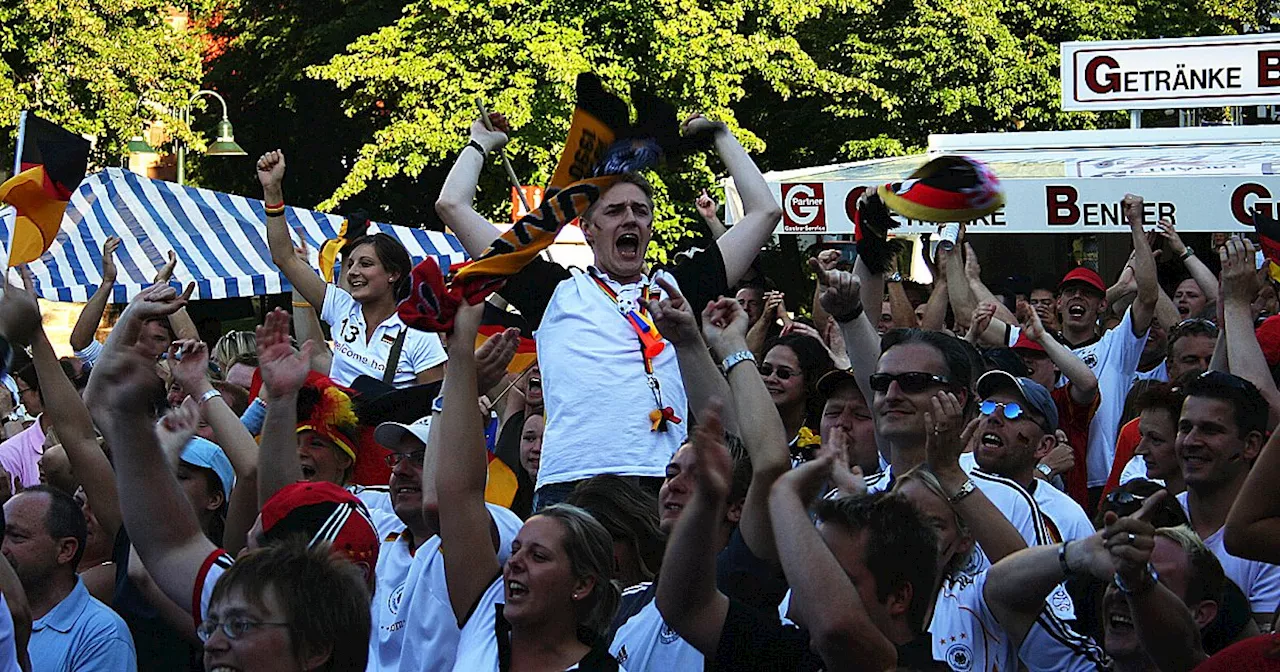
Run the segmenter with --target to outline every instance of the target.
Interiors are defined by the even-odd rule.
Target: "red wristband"
[[[282,201],[276,204],[268,204],[264,202],[264,209],[281,209],[285,207],[285,203],[286,202]]]

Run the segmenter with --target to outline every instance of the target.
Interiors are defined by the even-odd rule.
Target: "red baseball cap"
[[[1268,366],[1274,366],[1280,362],[1280,316],[1272,316],[1265,319],[1255,332]]]
[[[1027,350],[1041,353],[1045,353],[1044,347],[1039,343],[1033,340],[1028,337],[1025,330],[1020,330],[1018,338],[1011,348],[1017,350]]]
[[[1073,269],[1067,273],[1059,284],[1059,289],[1070,283],[1077,282],[1085,284],[1095,289],[1099,292],[1105,294],[1107,288],[1099,274],[1091,269],[1081,266]]]
[[[298,482],[282,488],[267,501],[261,511],[263,537],[267,542],[298,536],[307,538],[309,547],[324,543],[330,545],[331,552],[341,555],[362,570],[371,587],[379,551],[379,538],[367,508],[361,500],[340,486],[327,482]]]

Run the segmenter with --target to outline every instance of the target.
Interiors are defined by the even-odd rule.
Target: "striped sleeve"
[[[211,552],[206,558],[197,574],[193,592],[192,613],[195,626],[199,626],[207,615],[214,587],[223,574],[234,564],[234,560],[225,550],[218,548]]]
[[[1101,646],[1090,637],[1076,632],[1049,609],[1044,609],[1025,637],[1019,650],[1019,657],[1029,672],[1091,672],[1108,671],[1112,669],[1111,661]]]

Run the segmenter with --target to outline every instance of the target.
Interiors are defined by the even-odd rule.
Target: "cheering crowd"
[[[1114,282],[1083,266],[998,294],[984,283],[979,258],[963,238],[930,254],[932,286],[906,284],[885,260],[886,230],[867,225],[854,264],[829,249],[808,261],[817,282],[809,318],[789,310],[755,263],[781,212],[758,168],[724,125],[694,115],[682,131],[707,139],[739,190],[745,216],[726,229],[705,192],[697,205],[713,235],[665,269],[645,262],[657,205],[642,174],[622,171],[573,206],[595,259],[588,269],[568,269],[530,253],[483,292],[456,279],[445,288],[386,233],[345,240],[332,283],[314,269],[285,220],[285,154],[274,150],[257,160],[271,258],[293,286],[293,311],[273,310],[256,329],[202,342],[169,263],[122,311],[104,343],[95,339],[114,284],[114,238],[103,247],[103,285],[84,308],[70,340],[76,356],[59,359],[44,331],[29,279],[0,296],[0,353],[6,366],[0,482],[4,535],[0,568],[0,670],[412,671],[563,670],[1030,670],[1280,670],[1280,641],[1272,632],[1280,600],[1280,433],[1280,329],[1275,286],[1249,239],[1225,238],[1214,251],[1193,251],[1168,221],[1151,221],[1138,195],[1123,200],[1134,252]],[[435,206],[478,266],[503,249],[499,230],[473,208],[480,171],[508,139],[501,116],[475,122]],[[858,205],[867,223],[886,205],[869,194]],[[418,311],[448,308],[426,330]],[[1180,283],[1161,286],[1159,265]]]

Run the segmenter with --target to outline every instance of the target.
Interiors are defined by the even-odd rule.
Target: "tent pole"
[[[1130,120],[1130,129],[1141,129],[1142,114],[1142,110],[1129,110]]]

